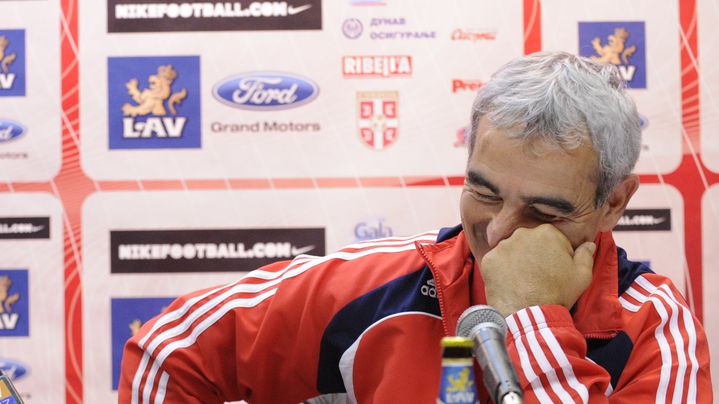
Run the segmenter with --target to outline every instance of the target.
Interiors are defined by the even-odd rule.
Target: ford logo
[[[24,127],[18,123],[11,120],[0,119],[0,142],[5,142],[13,140],[21,136],[25,133]]]
[[[27,367],[24,365],[18,362],[10,360],[0,360],[0,368],[4,374],[8,376],[11,380],[15,381],[20,379],[27,374]]]
[[[319,86],[308,78],[279,72],[249,72],[230,77],[222,81],[214,87],[213,94],[218,101],[237,108],[251,110],[273,110],[293,108],[311,102],[319,93]]]
[[[649,121],[647,117],[641,114],[639,114],[640,122],[640,129],[643,130],[649,125]]]

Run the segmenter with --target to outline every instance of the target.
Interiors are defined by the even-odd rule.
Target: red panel
[[[232,189],[267,189],[271,188],[271,184],[269,179],[230,179],[229,182]]]
[[[281,178],[279,179],[272,179],[270,180],[274,187],[283,189],[285,188],[289,189],[300,188],[314,188],[315,184],[311,178]]]
[[[540,0],[524,0],[523,9],[524,44],[524,53],[529,54],[540,51],[542,50],[541,31],[541,5]]]
[[[394,187],[401,186],[403,181],[398,177],[367,177],[363,178],[359,178],[360,183],[362,187]]]

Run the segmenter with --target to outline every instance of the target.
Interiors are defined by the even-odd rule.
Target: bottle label
[[[0,404],[23,404],[23,403],[9,378],[3,373],[0,377]]]
[[[437,404],[473,404],[477,403],[477,391],[475,383],[474,372],[471,359],[449,359],[445,358],[442,363],[442,373],[438,397]]]

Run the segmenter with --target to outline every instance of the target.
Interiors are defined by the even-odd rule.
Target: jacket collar
[[[484,304],[486,300],[483,292],[484,288],[481,277],[470,251],[464,232],[459,230],[449,232],[450,238],[440,237],[439,242],[428,244],[415,243],[418,251],[424,258],[434,277],[446,335],[454,335],[457,321],[462,312],[472,304]],[[587,338],[608,338],[616,334],[621,328],[621,307],[617,294],[618,283],[617,262],[617,250],[610,231],[599,235],[595,241],[597,245],[592,283],[580,297],[573,311],[574,326]]]

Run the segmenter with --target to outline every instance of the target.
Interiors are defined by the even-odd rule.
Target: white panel
[[[65,356],[63,226],[62,208],[58,200],[45,194],[16,193],[12,194],[0,194],[1,218],[40,217],[49,219],[50,231],[49,238],[25,239],[0,239],[0,272],[11,270],[20,270],[27,273],[27,291],[18,289],[20,282],[16,279],[14,285],[10,285],[8,299],[2,301],[4,306],[17,292],[19,299],[14,303],[15,309],[8,310],[4,307],[5,314],[17,313],[20,317],[29,316],[29,336],[0,336],[0,361],[13,361],[20,364],[28,373],[15,381],[15,386],[28,404],[57,402],[58,398],[65,397]],[[16,310],[24,304],[28,305],[29,313]]]
[[[59,171],[61,160],[61,124],[62,126],[60,91],[61,80],[60,59],[60,10],[58,1],[33,1],[31,2],[0,2],[0,37],[4,30],[24,30],[25,49],[10,48],[18,44],[11,41],[4,56],[15,53],[17,61],[8,65],[9,73],[23,74],[15,70],[21,55],[25,60],[25,96],[3,96],[0,91],[0,120],[12,120],[25,128],[25,134],[11,141],[0,141],[0,182],[50,181]]]
[[[454,146],[456,131],[468,123],[473,91],[452,92],[452,79],[485,81],[498,66],[523,52],[521,1],[497,2],[488,0],[441,3],[430,1],[390,1],[385,6],[369,7],[352,6],[347,0],[323,2],[323,31],[266,32],[106,33],[106,2],[80,1],[81,83],[82,137],[82,163],[86,172],[95,179],[255,178],[274,177],[333,177],[417,175],[460,175],[463,171],[466,155],[465,149]],[[157,56],[162,55],[201,55],[202,149],[108,150],[108,89],[106,85],[108,56]],[[299,107],[277,111],[244,111],[217,101],[211,92],[214,86],[230,76],[260,70],[282,71],[307,77],[318,84],[321,93],[314,101]],[[382,151],[372,150],[360,140],[357,119],[357,95],[358,91],[399,91],[399,129],[397,142]],[[413,59],[413,78],[342,78],[341,57],[355,55],[411,55]],[[221,132],[212,129],[225,124],[263,127],[272,122],[319,125],[319,131],[309,130]],[[365,32],[359,39],[348,39],[343,35],[342,24],[348,17],[362,21]],[[493,39],[452,40],[452,33],[458,29],[468,32],[494,34]],[[433,34],[433,39],[372,39],[372,36],[409,33]],[[144,88],[146,78],[140,77],[140,86]],[[388,24],[375,22],[389,20],[397,22]]]
[[[331,252],[356,239],[355,231],[358,225],[367,232],[378,231],[381,220],[383,232],[391,231],[394,236],[409,235],[440,227],[453,226],[459,223],[458,203],[461,187],[418,187],[414,188],[378,188],[287,190],[217,191],[182,192],[178,191],[97,193],[90,197],[83,206],[83,249],[85,268],[83,283],[84,322],[87,326],[84,341],[85,399],[89,402],[109,402],[116,399],[111,387],[111,363],[110,306],[112,298],[174,297],[198,289],[237,280],[242,273],[168,273],[110,274],[110,230],[211,229],[322,227],[326,229],[327,252]]]
[[[562,50],[578,54],[580,47],[591,47],[591,43],[579,43],[579,23],[594,22],[644,22],[646,63],[636,62],[637,69],[646,68],[646,88],[628,90],[637,104],[639,113],[647,119],[647,124],[643,131],[643,148],[636,169],[641,174],[670,173],[677,168],[681,160],[681,98],[678,3],[643,0],[628,2],[617,0],[598,2],[577,1],[573,2],[551,0],[542,2],[542,41],[545,50]],[[606,46],[608,38],[600,37],[601,44]]]

